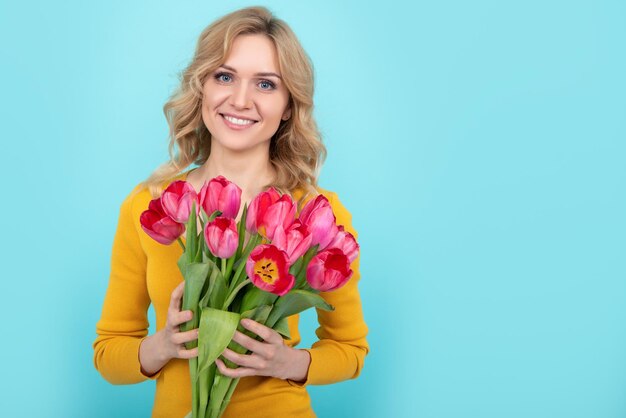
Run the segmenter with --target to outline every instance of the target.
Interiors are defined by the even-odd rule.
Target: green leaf
[[[249,285],[251,280],[247,279],[240,283],[237,286],[231,290],[230,288],[228,289],[227,294],[228,295],[222,307],[222,309],[227,310],[241,290],[245,289],[245,287]],[[230,309],[230,311],[234,311],[236,310]]]
[[[193,382],[197,382],[198,372],[198,358],[194,357],[189,359],[189,368],[191,380]],[[192,394],[192,412],[197,409],[199,404],[198,389],[198,384],[191,384]],[[197,346],[197,343],[194,345]]]
[[[220,412],[218,416],[222,416],[231,399],[231,397],[240,379],[241,378],[236,378],[231,380],[230,386],[226,394],[221,407]]]
[[[208,223],[209,223],[213,221],[218,217],[221,216],[222,212],[218,210],[216,210],[208,217],[207,222]]]
[[[231,396],[237,385],[240,379],[234,379],[224,376],[217,371],[214,378],[209,400],[207,413],[209,417],[220,417],[223,413],[230,401]],[[239,318],[250,318],[262,324],[265,322],[273,306],[263,305],[253,309],[242,313]],[[234,341],[231,340],[227,348],[241,354],[246,354],[248,350]],[[258,336],[242,327],[239,322],[236,328],[241,332],[253,338]],[[227,367],[232,368],[238,367],[237,365],[223,358],[223,360]]]
[[[202,306],[202,301],[206,298],[208,298],[207,293],[211,283],[210,276],[212,272],[216,267],[214,262],[209,259],[205,258],[204,257],[203,262],[203,263],[208,265],[209,267],[209,271],[207,275],[207,280],[206,278],[205,283],[202,289],[200,303],[201,307],[208,307],[206,306]]]
[[[219,310],[211,308],[203,308],[201,316],[199,334],[198,338],[199,344],[198,356],[199,358],[199,374],[202,374],[218,358],[231,341],[240,320],[240,315],[236,313]]]
[[[276,323],[273,328],[276,331],[284,337],[288,339],[290,339],[291,338],[288,323],[288,321],[287,317],[285,317],[276,322]]]
[[[264,325],[272,309],[272,305],[262,305],[255,308],[241,313],[240,315],[242,319],[246,318],[247,319],[251,319]],[[240,328],[245,330],[243,327]]]
[[[215,263],[208,261],[207,263],[210,267],[208,285],[200,301],[200,306],[203,307],[221,308],[227,295],[227,289],[225,281],[220,270]]]
[[[235,282],[236,283],[239,282],[240,275],[241,275],[245,267],[246,262],[247,260],[243,258],[240,258],[234,263],[233,268],[235,272],[231,280],[231,286],[236,286]]]
[[[309,308],[314,307],[324,310],[331,311],[335,309],[330,305],[319,295],[305,290],[293,290],[278,299],[266,323],[266,326],[273,328],[278,321],[294,314],[299,313]]]
[[[207,370],[203,371],[201,378],[197,382],[197,384],[191,386],[198,386],[199,400],[199,405],[198,410],[196,415],[201,418],[205,417],[209,399],[210,392],[213,385],[214,380],[217,367],[215,363],[212,363]]]
[[[278,296],[269,292],[264,291],[257,287],[251,287],[245,294],[243,298],[241,307],[240,311],[245,311],[256,308],[261,305],[271,305],[277,300]]]
[[[316,244],[307,251],[298,262],[302,263],[298,266],[299,270],[295,273],[291,273],[295,276],[295,289],[301,289],[305,287],[307,283],[306,278],[306,272],[308,265],[311,260],[317,253],[319,246],[320,245]]]
[[[206,242],[204,238],[204,234],[202,232],[200,235],[196,237],[196,252],[194,258],[195,262],[202,262],[204,253],[204,247],[206,246]]]
[[[297,259],[295,263],[290,267],[289,271],[290,275],[291,273],[295,278],[297,275],[300,271],[302,267],[303,261],[304,256],[301,256],[301,257]]]
[[[221,412],[226,408],[223,404],[226,400],[226,396],[233,380],[232,378],[222,375],[218,370],[215,375],[209,401],[207,413],[209,418],[219,418]]]
[[[186,251],[188,252],[187,256],[189,261],[196,261],[197,249],[197,220],[196,215],[195,202],[193,202],[191,210],[190,215],[187,222],[186,241],[187,242]]]
[[[240,220],[237,226],[239,240],[237,250],[235,256],[236,260],[240,259],[243,248],[245,236],[246,229],[245,228],[248,207],[247,202],[244,206]]]
[[[204,286],[210,267],[207,263],[193,263],[187,264],[183,263],[184,271],[181,271],[185,281],[183,298],[182,303],[182,310],[190,310],[194,313],[191,320],[184,323],[181,327],[181,331],[188,331],[197,328],[199,323],[198,306],[202,290]],[[188,349],[195,347],[197,343],[194,340],[185,344]]]
[[[177,262],[178,267],[183,277],[185,277],[187,267],[191,262],[189,261],[186,253],[183,253],[179,258]]]

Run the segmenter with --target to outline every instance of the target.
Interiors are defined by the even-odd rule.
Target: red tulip
[[[161,197],[162,205],[164,210],[167,215],[177,222],[182,223],[186,223],[189,217],[191,211],[192,203],[196,202],[197,207],[197,194],[193,186],[185,181],[178,180],[173,182],[166,188]]]
[[[306,226],[313,236],[312,245],[319,244],[319,249],[325,249],[334,238],[338,231],[336,224],[336,219],[329,202],[326,197],[322,195],[318,195],[315,200],[310,200],[303,208],[299,216],[299,220]]]
[[[254,233],[258,232],[265,237],[271,240],[273,239],[275,230],[279,226],[286,230],[295,221],[296,207],[295,203],[289,195],[280,195],[275,189],[271,188],[267,191],[259,194],[252,201],[248,210],[246,222],[246,228],[250,233]]]
[[[307,281],[312,288],[321,291],[331,291],[340,288],[349,280],[353,273],[350,267],[350,263],[347,256],[339,249],[334,248],[320,252],[312,259],[307,267],[306,274]]]
[[[356,241],[353,235],[349,232],[345,231],[343,226],[338,226],[338,232],[332,242],[328,245],[327,249],[336,248],[340,249],[348,258],[350,262],[354,261],[358,255],[360,246]]]
[[[238,235],[236,222],[232,218],[222,217],[218,217],[206,225],[204,232],[204,236],[210,251],[216,256],[224,259],[229,258],[234,254],[238,246]]]
[[[229,181],[221,175],[205,183],[201,189],[199,197],[200,204],[209,217],[214,211],[219,210],[222,217],[235,218],[239,211],[241,200],[241,190],[236,184]]]
[[[246,263],[246,271],[253,284],[261,289],[281,296],[289,292],[295,283],[295,279],[293,275],[289,274],[288,258],[286,253],[275,246],[264,244],[256,247],[251,253]]]
[[[185,227],[184,225],[175,221],[166,214],[162,205],[161,198],[152,200],[149,204],[149,208],[140,215],[140,223],[142,228],[148,235],[161,244],[169,245],[183,234]]]
[[[282,226],[278,226],[275,230],[274,236],[272,242],[276,247],[286,252],[289,260],[289,264],[292,264],[311,247],[312,237],[307,228],[297,220],[285,231]]]

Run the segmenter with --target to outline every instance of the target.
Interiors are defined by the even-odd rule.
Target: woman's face
[[[283,82],[279,71],[277,53],[273,43],[265,34],[239,35],[233,42],[231,50],[223,65],[207,77],[203,89],[202,118],[212,137],[212,146],[217,145],[239,152],[255,150],[266,150],[282,119],[286,120],[290,117],[289,94]]]

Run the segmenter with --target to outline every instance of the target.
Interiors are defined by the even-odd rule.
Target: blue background
[[[314,61],[317,79],[316,114],[329,153],[320,184],[338,193],[353,215],[362,248],[362,294],[372,349],[360,378],[335,385],[309,388],[319,417],[626,417],[626,53],[626,3],[622,1],[434,1],[430,2],[268,1],[264,3],[290,24]],[[2,361],[2,416],[149,417],[155,382],[129,386],[111,386],[94,370],[91,347],[107,284],[110,252],[120,203],[131,189],[167,158],[167,127],[161,108],[177,84],[177,75],[190,59],[199,32],[216,17],[252,2],[122,2],[4,2],[0,3],[2,175],[5,180],[0,217],[4,234],[1,269]],[[313,342],[314,313],[305,315],[305,344]]]

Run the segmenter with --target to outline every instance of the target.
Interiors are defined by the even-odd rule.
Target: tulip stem
[[[251,283],[251,279],[246,279],[235,288],[229,295],[224,304],[222,308],[222,310],[227,310],[228,307],[232,302],[237,295],[240,290],[248,284]]]
[[[245,267],[247,261],[242,259],[238,262],[240,263],[237,268],[230,284],[230,288],[234,288],[238,283],[242,272]]]
[[[226,271],[223,275],[226,281],[228,282],[229,276],[231,275],[235,258],[234,255],[227,259],[226,267]]]
[[[295,275],[296,281],[296,288],[301,289],[305,287],[303,286],[307,283],[305,279],[306,275],[306,271],[309,263],[313,257],[317,254],[317,251],[320,245],[315,245],[308,250],[302,257],[302,263],[299,267],[298,271]]]
[[[246,261],[254,247],[256,247],[260,241],[261,235],[257,234],[251,237],[241,255],[241,259],[239,259],[239,264],[236,270],[231,282],[231,286],[236,286],[244,269],[246,265]]]
[[[177,240],[181,247],[183,251],[184,253],[186,249],[184,243],[183,243],[181,238],[179,237],[178,236]]]

